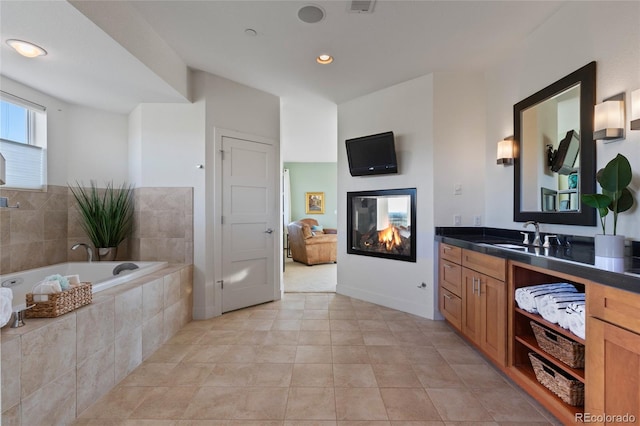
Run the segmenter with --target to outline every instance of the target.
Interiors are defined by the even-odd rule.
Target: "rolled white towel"
[[[585,307],[585,300],[581,301],[577,301],[571,304],[565,309],[565,313],[560,316],[559,320],[558,325],[565,329],[570,329],[569,320],[570,322],[570,316],[575,313],[574,308],[577,308],[577,306]]]
[[[536,300],[539,313],[543,318],[552,323],[556,324],[560,322],[562,317],[566,316],[566,309],[571,303],[578,302],[584,302],[585,298],[585,294],[583,293],[563,292],[565,293],[554,293],[545,295]]]
[[[585,338],[585,305],[571,304],[567,309],[569,326],[569,330],[574,334],[578,336],[583,339]]]
[[[42,281],[34,286],[32,290],[33,296],[35,302],[39,302],[48,301],[48,294],[58,293],[62,291],[61,284],[57,281]]]
[[[12,312],[12,305],[13,293],[11,289],[2,287],[0,290],[0,327],[5,326],[10,320]]]
[[[571,292],[577,292],[577,289],[572,285],[568,283],[553,283],[549,284],[542,284],[517,288],[515,292],[515,298],[519,307],[524,310],[531,313],[538,313],[538,310],[536,300],[541,297],[550,293]]]

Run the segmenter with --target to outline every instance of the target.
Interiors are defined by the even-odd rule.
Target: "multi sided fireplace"
[[[416,262],[416,230],[415,226],[416,208],[416,188],[411,188],[401,189],[354,192],[347,192],[347,253],[413,262]]]

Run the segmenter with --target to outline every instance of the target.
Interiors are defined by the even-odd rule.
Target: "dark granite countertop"
[[[627,248],[624,260],[614,260],[603,258],[596,259],[594,253],[593,238],[565,235],[558,235],[560,246],[554,238],[551,242],[557,244],[547,248],[528,246],[519,249],[503,248],[494,244],[507,244],[514,243],[521,246],[522,236],[519,230],[509,230],[496,228],[476,227],[436,227],[435,234],[436,241],[445,243],[502,258],[513,260],[551,270],[587,279],[602,284],[640,294],[640,242],[633,242]],[[530,236],[533,236],[532,230],[528,229]],[[540,236],[543,240],[544,233]]]

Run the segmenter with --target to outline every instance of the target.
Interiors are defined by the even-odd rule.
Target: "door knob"
[[[264,231],[264,233],[271,234],[275,231],[274,230],[270,228],[268,228],[268,229]]]

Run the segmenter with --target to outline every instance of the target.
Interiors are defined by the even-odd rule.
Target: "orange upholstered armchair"
[[[335,263],[337,258],[337,234],[335,229],[328,229],[320,230],[317,220],[310,218],[305,218],[291,223],[287,226],[289,237],[289,244],[293,260],[310,265],[325,263]]]

